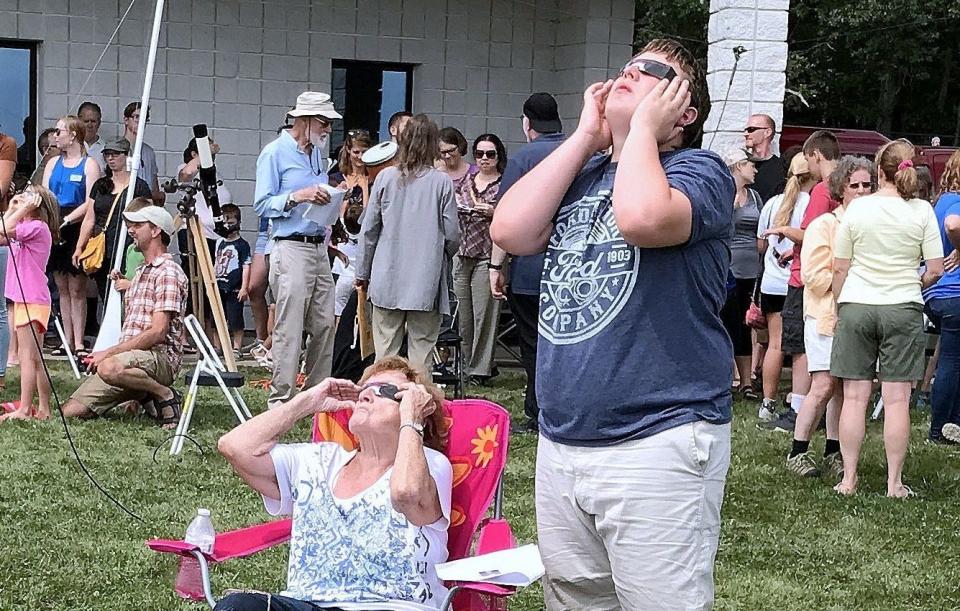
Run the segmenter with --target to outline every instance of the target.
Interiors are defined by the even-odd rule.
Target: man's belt
[[[295,235],[283,236],[276,236],[274,240],[292,241],[317,245],[322,245],[325,241],[325,236],[322,235],[310,236],[299,234],[293,234]]]

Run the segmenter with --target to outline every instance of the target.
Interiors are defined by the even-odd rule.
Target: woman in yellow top
[[[801,260],[801,272],[804,285],[804,338],[806,349],[808,370],[811,375],[811,386],[801,405],[797,418],[792,446],[786,461],[787,470],[804,477],[816,477],[822,471],[809,448],[809,441],[825,410],[827,414],[825,447],[823,455],[822,468],[838,478],[842,476],[843,468],[838,431],[842,392],[830,372],[830,361],[836,318],[836,300],[832,289],[835,233],[846,207],[857,198],[872,193],[876,183],[874,163],[861,157],[843,156],[828,180],[830,198],[842,203],[834,212],[821,215],[812,221],[805,232]]]
[[[916,170],[913,166],[914,146],[905,140],[896,140],[882,147],[876,157],[879,188],[876,193],[857,199],[845,211],[836,233],[833,290],[838,302],[838,320],[831,356],[831,374],[843,380],[844,398],[840,422],[840,439],[844,471],[842,480],[834,489],[841,494],[850,495],[856,492],[858,459],[865,431],[865,413],[875,376],[881,381],[884,406],[884,440],[887,462],[887,496],[903,498],[914,494],[902,481],[902,470],[909,440],[909,402],[912,382],[921,378],[924,371],[924,345],[921,288],[930,286],[943,275],[943,249],[934,212],[929,203],[917,198],[918,183]],[[918,271],[922,260],[927,268],[921,276]]]

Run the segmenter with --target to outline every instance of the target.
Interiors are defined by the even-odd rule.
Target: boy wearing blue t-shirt
[[[556,151],[517,182],[500,200],[491,230],[494,241],[507,252],[526,255],[546,250],[540,293],[537,398],[541,410],[536,483],[539,540],[546,570],[545,597],[548,609],[597,609],[708,608],[713,603],[713,565],[719,537],[720,511],[730,449],[732,345],[720,319],[730,258],[734,181],[718,155],[687,147],[699,134],[709,106],[704,73],[687,50],[671,40],[654,40],[632,59],[616,79],[588,87],[578,128]]]

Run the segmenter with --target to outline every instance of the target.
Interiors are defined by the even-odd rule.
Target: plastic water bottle
[[[197,601],[205,601],[202,577],[198,561],[193,556],[183,556],[180,561],[180,565],[174,585],[175,592],[182,598]],[[201,507],[188,527],[184,539],[186,543],[195,545],[203,552],[208,554],[212,552],[216,535],[210,516],[210,510]]]
[[[187,529],[184,539],[185,542],[195,545],[203,552],[208,554],[212,552],[216,535],[215,530],[210,517],[210,510],[203,508],[198,508],[196,517],[192,520]]]

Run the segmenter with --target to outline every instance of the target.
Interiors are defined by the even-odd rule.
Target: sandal
[[[917,497],[917,495],[909,486],[902,484],[899,486],[899,490],[903,490],[903,494],[898,494],[892,495],[888,493],[886,497],[891,498],[904,499]]]
[[[173,429],[178,425],[181,417],[181,407],[183,400],[181,393],[174,388],[170,388],[173,394],[171,398],[159,401],[154,401],[157,419],[161,427],[165,429]]]
[[[67,356],[67,350],[62,346],[60,346],[50,351],[50,356],[58,357],[62,357]]]

